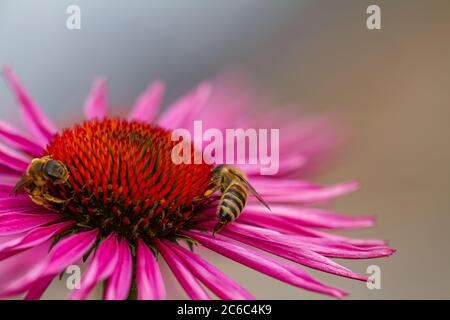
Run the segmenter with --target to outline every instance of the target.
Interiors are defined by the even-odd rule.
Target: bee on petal
[[[208,190],[204,195],[208,196],[218,190],[222,191],[217,211],[217,216],[219,220],[214,229],[213,233],[219,232],[226,225],[230,224],[239,217],[246,204],[249,193],[253,194],[260,202],[270,210],[268,205],[250,184],[242,171],[234,167],[226,165],[219,165],[212,170],[212,182],[213,188]]]

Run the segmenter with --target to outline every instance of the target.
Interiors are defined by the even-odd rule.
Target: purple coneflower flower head
[[[355,239],[331,234],[324,230],[356,229],[373,226],[373,216],[347,216],[316,207],[357,189],[359,184],[353,181],[327,186],[298,179],[317,168],[337,144],[338,137],[332,127],[320,120],[294,120],[291,116],[255,115],[252,111],[252,99],[243,89],[219,82],[203,83],[160,113],[164,90],[163,83],[154,82],[141,94],[126,119],[111,118],[108,112],[107,89],[104,79],[95,81],[84,108],[86,120],[60,131],[35,103],[10,69],[5,69],[5,77],[17,98],[24,120],[25,132],[1,121],[0,129],[0,298],[24,294],[26,299],[39,299],[53,280],[73,264],[87,264],[78,288],[70,293],[71,299],[85,299],[99,283],[104,283],[103,299],[165,299],[166,287],[159,265],[162,258],[191,299],[210,299],[212,294],[222,299],[254,299],[252,294],[198,254],[197,247],[202,246],[257,271],[299,288],[339,298],[347,294],[312,277],[302,266],[353,279],[365,281],[365,277],[335,262],[331,258],[363,259],[389,256],[394,252],[384,241]],[[221,190],[210,190],[216,163],[173,163],[171,156],[176,142],[170,137],[173,129],[184,128],[191,132],[195,120],[202,120],[203,129],[214,128],[223,132],[228,128],[280,127],[279,167],[275,175],[262,177],[259,165],[237,165],[251,184],[270,206],[270,212],[251,194],[240,215],[214,235]],[[195,151],[199,147],[191,143],[190,148]]]

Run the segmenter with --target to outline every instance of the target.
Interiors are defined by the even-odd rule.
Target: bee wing
[[[270,211],[272,211],[271,210],[269,206],[249,182],[244,178],[232,172],[230,172],[233,176],[240,180],[250,192],[251,193]]]
[[[15,195],[16,194],[22,189],[28,185],[33,181],[31,177],[29,175],[25,174],[24,174],[14,187],[12,191],[11,190],[11,194]]]

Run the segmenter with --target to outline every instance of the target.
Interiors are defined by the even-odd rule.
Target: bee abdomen
[[[219,210],[219,218],[223,221],[228,221],[230,222],[235,220],[239,216],[243,209],[246,203],[247,194],[244,188],[237,184],[231,184],[225,191],[222,196],[221,202]]]

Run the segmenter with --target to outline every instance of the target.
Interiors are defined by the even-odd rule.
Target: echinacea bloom
[[[390,256],[394,250],[386,246],[386,241],[354,239],[330,234],[323,229],[352,229],[373,226],[373,217],[344,216],[312,205],[324,203],[359,188],[356,182],[325,186],[295,178],[318,165],[335,144],[336,137],[331,128],[321,121],[294,121],[288,117],[277,117],[251,114],[251,100],[249,96],[224,84],[203,83],[158,115],[164,89],[163,83],[155,82],[140,96],[126,119],[110,118],[108,114],[107,89],[104,79],[97,79],[85,104],[85,122],[60,131],[38,107],[10,69],[5,69],[5,76],[20,105],[27,132],[23,132],[4,122],[0,124],[0,298],[24,294],[26,299],[39,299],[52,281],[70,265],[86,260],[86,267],[81,280],[81,288],[71,291],[70,299],[85,299],[95,286],[104,281],[103,299],[164,299],[166,295],[165,282],[160,272],[159,261],[163,258],[180,284],[191,299],[211,299],[204,286],[221,299],[254,299],[251,294],[196,252],[195,247],[201,246],[283,282],[308,290],[340,298],[346,292],[320,282],[308,274],[299,264],[336,275],[364,281],[366,277],[351,271],[329,258],[363,259]],[[270,213],[252,197],[239,218],[217,234],[211,235],[216,221],[217,198],[206,198],[205,193],[210,183],[213,164],[174,164],[170,157],[174,143],[171,139],[171,128],[191,128],[194,120],[202,120],[204,128],[248,128],[267,124],[280,129],[280,171],[274,176],[260,176],[253,166],[242,166],[253,186],[271,207]],[[67,165],[71,175],[65,184],[49,185],[48,191],[53,196],[67,201],[64,205],[51,207],[34,204],[27,193],[11,194],[14,187],[26,171],[32,159],[48,156]]]

